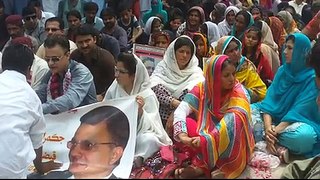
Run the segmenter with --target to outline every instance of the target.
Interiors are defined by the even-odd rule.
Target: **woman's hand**
[[[186,145],[196,148],[200,146],[200,138],[199,136],[195,137],[189,137],[186,133],[182,133],[178,135],[181,142]]]
[[[265,129],[265,135],[267,146],[267,150],[272,154],[277,154],[277,149],[276,151],[275,145],[278,141],[277,136],[278,135],[274,128],[271,126]]]
[[[143,107],[145,103],[143,97],[138,95],[136,98],[136,102],[138,103],[138,114],[139,118],[142,116],[143,112]]]

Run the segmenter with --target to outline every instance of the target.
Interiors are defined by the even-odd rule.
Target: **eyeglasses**
[[[58,56],[48,57],[44,57],[44,59],[47,63],[48,62],[51,60],[54,64],[61,60],[64,55],[63,55],[59,57]]]
[[[32,18],[33,20],[37,18],[37,16],[35,14],[34,16],[30,16],[23,18],[27,21],[30,21]]]
[[[129,71],[118,69],[115,65],[114,71],[115,69],[115,73],[119,73],[124,74],[129,73]]]
[[[80,141],[78,141],[78,142],[73,139],[72,140],[67,142],[67,147],[68,149],[72,149],[76,147],[79,143],[80,147],[80,149],[84,151],[91,151],[95,146],[100,145],[115,145],[116,147],[116,143],[109,142],[103,143],[93,143],[88,140]]]

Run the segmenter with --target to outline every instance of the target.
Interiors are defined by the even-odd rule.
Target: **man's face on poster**
[[[107,131],[106,125],[103,121],[99,123],[94,125],[86,124],[81,124],[77,130],[72,140],[68,142],[69,154],[70,163],[69,170],[76,178],[83,178],[104,177],[110,174],[114,168],[116,164],[121,157],[123,152],[123,149],[115,144],[112,140],[111,136]]]

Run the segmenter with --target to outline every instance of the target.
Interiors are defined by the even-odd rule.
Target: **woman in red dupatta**
[[[245,34],[245,38],[243,43],[242,54],[244,56],[250,60],[252,62],[253,62],[257,69],[257,73],[258,73],[261,79],[267,86],[271,86],[270,85],[273,80],[274,76],[270,62],[272,62],[272,59],[268,59],[268,56],[263,53],[266,51],[262,51],[263,45],[262,47],[262,33],[259,28],[253,26],[247,30]],[[263,46],[265,48],[269,48],[267,47]]]
[[[217,173],[217,172],[225,178],[236,178],[243,172],[249,160],[254,148],[254,142],[251,123],[250,106],[250,101],[244,87],[236,80],[235,76],[236,68],[226,55],[213,56],[207,63],[205,71],[205,81],[195,86],[185,97],[178,107],[174,114],[174,137],[180,147],[189,152],[192,158],[192,164],[185,168],[177,169],[175,173],[178,178],[189,178],[202,175],[210,176],[210,172]]]

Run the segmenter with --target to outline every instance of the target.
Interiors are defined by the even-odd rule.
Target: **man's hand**
[[[42,162],[41,167],[42,168],[38,170],[38,173],[43,174],[48,172],[52,170],[58,169],[63,165],[62,163],[58,163],[53,161],[50,161],[46,162]]]

